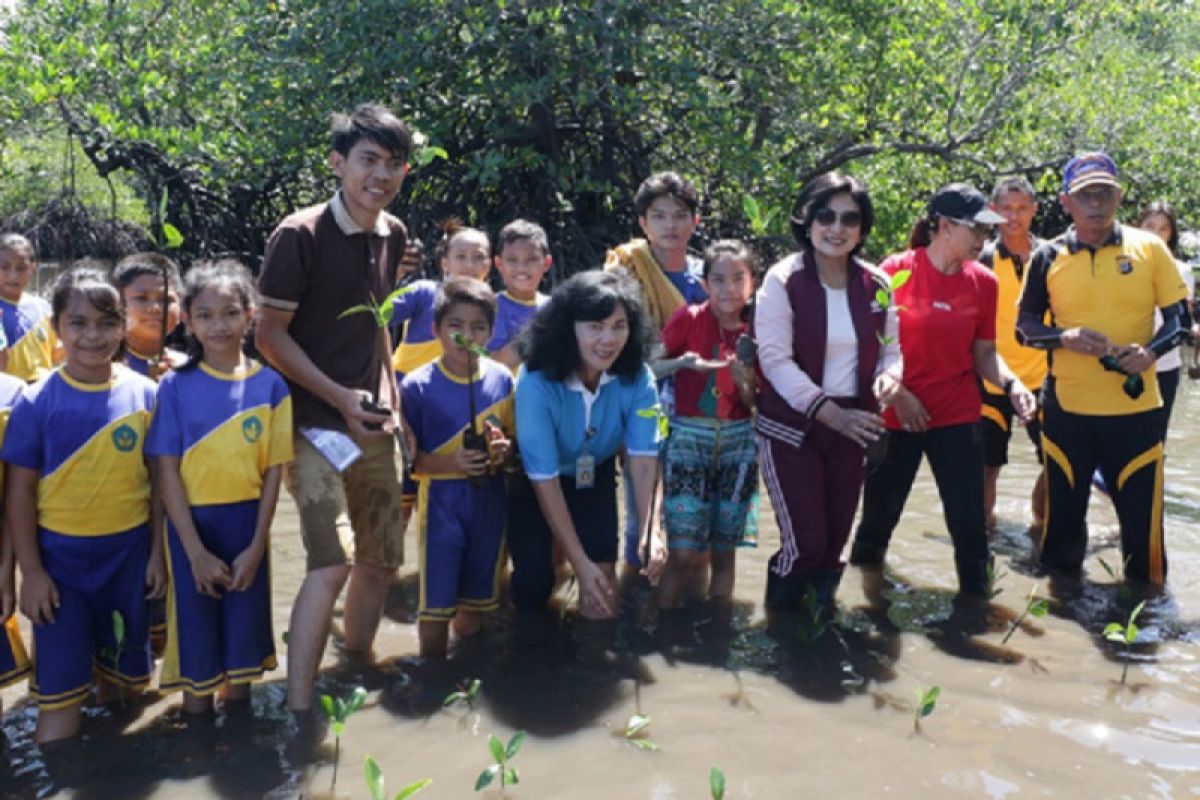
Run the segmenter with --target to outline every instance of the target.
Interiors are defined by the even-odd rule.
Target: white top
[[[793,311],[786,290],[786,284],[793,272],[801,268],[803,262],[800,254],[792,254],[773,265],[767,273],[756,296],[754,325],[760,366],[765,377],[780,396],[797,412],[805,415],[826,393],[797,364],[792,347],[793,331]],[[890,368],[899,375],[901,358],[896,309],[888,308],[885,331],[889,341],[881,349],[874,373],[875,377]],[[872,266],[868,266],[874,273],[879,271]],[[848,304],[844,310],[848,317]]]
[[[822,389],[828,396],[843,398],[856,397],[858,392],[857,381],[857,338],[849,308],[847,290],[823,286],[825,294],[827,326],[825,360]]]
[[[1178,346],[1156,360],[1156,371],[1160,372],[1180,368],[1182,364]],[[1185,264],[1177,259],[1175,259],[1176,266],[1187,288],[1189,304],[1194,298],[1194,276],[1190,268]],[[1156,331],[1162,324],[1163,320],[1161,311],[1156,308],[1154,328]]]

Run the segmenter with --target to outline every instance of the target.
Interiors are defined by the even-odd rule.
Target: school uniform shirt
[[[1009,251],[999,240],[986,246],[980,257],[980,263],[992,270],[998,281],[997,315],[995,332],[997,351],[1009,368],[1028,389],[1035,391],[1040,388],[1044,381],[1048,370],[1048,361],[1045,351],[1021,345],[1016,337],[1016,323],[1018,303],[1028,265],[1021,263],[1019,256]],[[985,391],[993,395],[1005,396],[1003,389],[984,380]],[[1031,256],[1044,243],[1035,237],[1031,237]]]
[[[292,406],[286,383],[279,374],[255,361],[242,373],[224,373],[202,362],[195,367],[168,373],[162,380],[146,443],[146,455],[180,457],[180,474],[190,506],[239,503],[260,498],[264,476],[267,470],[293,459]]]
[[[976,340],[994,341],[998,284],[994,274],[978,262],[965,260],[959,272],[948,275],[936,270],[929,258],[925,247],[888,257],[879,267],[891,276],[901,270],[911,270],[910,280],[894,292],[893,304],[899,307],[899,337],[904,366],[903,385],[921,401],[930,417],[929,428],[977,422],[981,414],[981,399],[976,378],[973,346]],[[901,427],[893,407],[884,412],[886,426],[894,431]]]
[[[740,335],[747,332],[749,326],[744,323],[736,330],[723,330],[707,301],[697,305],[690,305],[676,311],[667,322],[662,332],[665,355],[670,359],[691,351],[707,359],[719,360],[736,357],[736,342]],[[743,404],[729,366],[715,371],[679,370],[675,375],[675,415],[683,417],[707,417],[728,420],[749,419],[752,411]]]
[[[401,382],[401,408],[407,422],[416,437],[418,449],[430,454],[449,455],[462,448],[462,434],[467,430],[473,396],[476,429],[483,434],[485,421],[490,420],[509,435],[514,430],[513,378],[506,366],[487,358],[481,358],[468,390],[468,379],[450,374],[440,359],[420,367]],[[434,475],[418,474],[420,481],[466,478],[461,472]]]
[[[539,292],[533,301],[525,301],[514,298],[508,291],[502,291],[497,296],[497,313],[492,337],[487,346],[490,352],[495,353],[517,338],[539,308],[549,300],[548,296]]]
[[[0,324],[3,328],[4,349],[8,352],[7,373],[29,382],[42,378],[53,366],[57,341],[51,325],[51,306],[47,301],[34,295],[23,294],[17,304],[0,297]]]
[[[625,381],[609,373],[602,374],[595,392],[589,391],[574,373],[562,381],[549,380],[541,371],[519,370],[516,391],[516,414],[517,436],[526,473],[531,481],[546,481],[562,475],[575,476],[577,458],[586,452],[599,465],[611,458],[620,450],[631,456],[657,457],[659,452],[658,420],[655,413],[659,400],[652,372],[647,365],[641,372]]]
[[[39,526],[67,536],[98,536],[126,531],[148,521],[151,488],[143,453],[146,431],[155,400],[156,384],[117,364],[108,383],[87,384],[76,381],[61,367],[23,392],[12,410],[0,460],[38,472],[37,510]]]
[[[442,345],[433,333],[433,309],[439,284],[433,280],[421,279],[409,285],[406,292],[394,300],[392,323],[405,323],[400,343],[393,354],[392,366],[398,377],[404,376],[420,367],[433,361],[442,355]]]
[[[26,384],[16,377],[0,373],[0,447],[2,447],[12,409],[20,396]],[[0,460],[0,487],[4,486],[4,462]],[[0,488],[0,494],[4,490]]]

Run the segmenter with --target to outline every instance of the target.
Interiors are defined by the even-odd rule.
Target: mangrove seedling
[[[648,728],[651,722],[650,716],[638,713],[631,716],[622,734],[623,738],[638,749],[649,751],[655,751],[659,749],[658,745],[648,738]]]
[[[744,194],[742,200],[742,206],[751,230],[756,237],[763,237],[767,235],[771,225],[778,213],[778,209],[764,210],[753,196],[749,194]]]
[[[986,593],[989,600],[995,599],[1004,590],[998,586],[1000,582],[1009,574],[1005,572],[997,572],[993,562],[989,562],[986,567]]]
[[[914,732],[920,732],[920,720],[932,714],[936,707],[937,701],[940,695],[940,687],[935,685],[927,689],[923,687],[918,688],[916,695],[917,704],[914,713],[913,726]]]
[[[1131,599],[1131,590],[1125,582],[1123,575],[1127,573],[1129,563],[1131,556],[1127,556],[1123,559],[1122,566],[1122,574],[1118,575],[1115,569],[1102,557],[1097,557],[1100,565],[1117,586],[1118,595],[1124,600]]]
[[[1014,622],[1002,640],[1001,645],[1006,644],[1027,617],[1031,616],[1038,618],[1045,617],[1049,610],[1049,601],[1035,596],[1038,586],[1036,582],[1031,589],[1024,609]]]
[[[1121,678],[1122,686],[1126,683],[1128,669],[1132,652],[1132,646],[1138,637],[1139,631],[1136,621],[1143,609],[1146,601],[1141,601],[1133,609],[1126,623],[1112,622],[1107,625],[1103,632],[1104,638],[1109,641],[1124,645],[1123,656],[1123,668]]]
[[[331,792],[336,791],[336,784],[340,760],[340,739],[344,732],[348,718],[361,709],[368,693],[364,687],[360,686],[355,688],[347,699],[335,698],[329,695],[321,695],[322,708],[331,721],[331,729],[335,737],[335,746],[333,770],[331,785]]]
[[[115,645],[102,647],[100,652],[102,657],[107,660],[115,672],[120,672],[120,659],[123,652],[126,636],[126,629],[124,617],[120,611],[114,609],[111,613],[111,619],[113,638]]]
[[[371,756],[367,756],[364,765],[365,778],[372,800],[386,800],[384,775],[376,760]],[[394,796],[393,800],[405,800],[411,797],[432,783],[432,779],[424,778],[409,784],[403,788]]]
[[[486,435],[480,430],[475,403],[473,377],[476,373],[479,356],[485,357],[489,354],[485,349],[467,339],[463,334],[455,332],[452,337],[455,344],[467,350],[468,366],[468,377],[467,383],[469,417],[467,426],[462,435],[462,447],[466,450],[473,450],[484,454],[488,453],[488,443]],[[468,481],[473,485],[480,486],[486,484],[486,476],[469,476]]]
[[[525,731],[517,731],[506,745],[495,735],[489,735],[488,740],[489,750],[494,762],[481,772],[475,783],[475,791],[480,791],[487,787],[499,776],[502,796],[504,787],[519,783],[519,775],[517,769],[509,764],[519,751],[526,736]]]
[[[457,690],[447,695],[442,704],[445,709],[461,703],[465,704],[470,711],[474,709],[480,695],[482,683],[480,679],[471,678],[459,685]]]
[[[802,644],[810,645],[821,639],[830,627],[830,621],[818,598],[816,588],[809,584],[802,597],[800,620],[798,635]]]
[[[710,769],[709,783],[712,800],[723,800],[725,795],[726,781],[724,774],[718,767],[714,766]]]
[[[886,285],[882,285],[875,293],[875,303],[885,312],[894,305],[894,293],[910,280],[912,270],[899,270],[887,279]],[[877,334],[880,344],[887,346],[895,341],[895,337],[883,334]],[[903,306],[894,306],[897,312],[905,310]],[[882,277],[876,280],[882,281]]]

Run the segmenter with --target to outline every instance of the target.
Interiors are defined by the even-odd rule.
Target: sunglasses
[[[970,221],[966,221],[950,217],[944,217],[953,224],[970,229],[976,236],[990,236],[994,231],[995,226],[988,223],[982,223]]]
[[[826,226],[830,226],[840,219],[840,222],[843,227],[850,228],[860,227],[862,220],[862,216],[860,212],[856,210],[844,211],[839,213],[828,207],[824,207],[817,210],[813,217],[814,222]]]

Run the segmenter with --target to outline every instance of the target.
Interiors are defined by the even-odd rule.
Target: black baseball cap
[[[971,224],[997,225],[1006,222],[1005,218],[990,209],[986,196],[971,185],[964,183],[952,183],[938,190],[929,201],[927,211],[930,216],[940,216]]]

